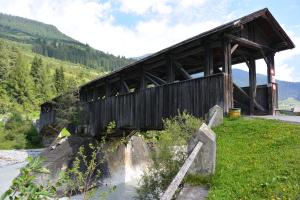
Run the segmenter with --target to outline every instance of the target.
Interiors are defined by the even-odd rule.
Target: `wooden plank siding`
[[[228,77],[225,73],[215,74],[215,75],[167,84],[122,95],[113,96],[99,100],[83,103],[83,108],[84,112],[81,116],[82,127],[85,127],[87,132],[92,135],[95,135],[101,132],[107,125],[110,121],[115,121],[118,128],[122,129],[141,130],[158,130],[163,128],[162,119],[174,116],[181,112],[185,111],[188,113],[197,117],[204,117],[210,108],[217,104],[224,108],[225,86],[228,86]],[[48,115],[53,115],[53,111],[41,114],[41,125],[45,126],[48,123],[52,123],[56,120],[49,119]]]
[[[44,127],[50,124],[56,123],[55,122],[55,111],[51,110],[52,111],[45,112],[41,112],[39,122],[39,126],[40,130]]]

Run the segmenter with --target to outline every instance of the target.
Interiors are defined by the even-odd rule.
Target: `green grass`
[[[222,126],[215,128],[217,136],[217,164],[216,173],[213,177],[210,184],[211,186],[209,194],[209,199],[285,199],[300,199],[300,125],[290,124],[277,121],[247,118],[240,119],[231,121],[226,118]]]

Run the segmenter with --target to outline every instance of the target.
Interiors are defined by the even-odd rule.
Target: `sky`
[[[0,12],[23,17],[54,25],[61,31],[67,35],[83,43],[86,43],[95,48],[105,52],[128,57],[136,57],[155,52],[182,41],[188,38],[227,22],[243,16],[260,9],[268,7],[273,15],[295,43],[296,48],[277,53],[275,57],[276,73],[276,78],[282,80],[300,82],[300,0],[221,0],[217,1],[213,0],[62,0],[0,0]],[[257,73],[266,74],[266,66],[263,60],[257,61]],[[234,68],[246,69],[246,65],[239,65]]]

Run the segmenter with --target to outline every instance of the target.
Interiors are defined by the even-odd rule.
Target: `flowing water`
[[[136,189],[138,185],[139,180],[144,172],[148,167],[151,161],[149,154],[149,149],[147,145],[141,137],[133,136],[126,145],[120,145],[119,148],[108,157],[107,170],[107,174],[110,174],[103,182],[105,186],[98,189],[95,195],[94,199],[98,199],[103,193],[110,190],[114,185],[117,188],[112,192],[108,194],[108,200],[132,200],[136,195]],[[71,198],[75,200],[82,199],[82,195]]]

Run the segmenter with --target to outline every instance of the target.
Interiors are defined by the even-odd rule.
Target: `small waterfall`
[[[118,200],[131,199],[135,193],[135,189],[138,185],[139,180],[143,174],[147,169],[151,163],[150,155],[150,151],[146,143],[142,137],[136,136],[132,136],[127,144],[122,144],[118,146],[117,150],[109,154],[107,162],[107,168],[109,175],[104,181],[105,185],[111,186],[116,185],[117,187],[115,192],[110,195],[108,199],[114,200]],[[100,188],[99,193],[107,188],[106,187]]]
[[[132,182],[138,180],[147,168],[151,162],[150,156],[149,149],[142,137],[136,136],[132,136],[129,140],[127,144],[123,144],[119,145],[116,151],[109,153],[107,161],[107,165],[109,177],[106,177],[114,184]]]

